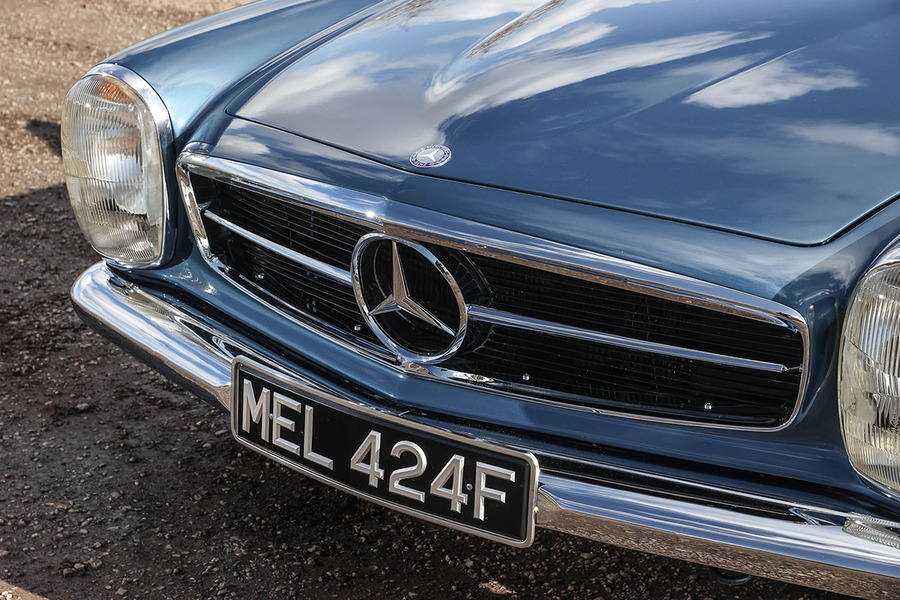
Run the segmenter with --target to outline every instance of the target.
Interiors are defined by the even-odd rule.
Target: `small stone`
[[[86,565],[83,563],[78,562],[73,565],[73,568],[77,571],[82,571],[86,569]]]
[[[90,404],[86,403],[78,403],[75,408],[79,412],[84,412],[89,411],[91,407]]]
[[[102,565],[103,564],[101,560],[94,558],[93,558],[88,561],[88,563],[92,569],[99,569]]]
[[[116,595],[123,596],[127,593],[127,590],[125,588],[121,587],[120,587],[115,591]]]
[[[316,561],[315,558],[311,557],[307,559],[306,564],[309,566],[314,566],[316,565]]]

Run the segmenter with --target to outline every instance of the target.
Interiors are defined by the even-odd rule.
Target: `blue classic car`
[[[893,1],[531,0],[274,0],[257,3],[168,32],[110,57],[73,86],[65,103],[62,138],[68,187],[79,225],[103,260],[82,275],[71,290],[76,310],[87,323],[169,377],[230,413],[235,440],[316,479],[410,515],[523,548],[544,528],[724,568],[870,598],[897,597],[900,579],[900,207],[893,200],[900,190],[900,5]]]

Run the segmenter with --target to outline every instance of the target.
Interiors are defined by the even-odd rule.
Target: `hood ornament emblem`
[[[422,168],[432,168],[439,167],[447,163],[451,157],[451,152],[448,147],[441,145],[429,145],[419,149],[410,156],[409,161],[414,166]]]

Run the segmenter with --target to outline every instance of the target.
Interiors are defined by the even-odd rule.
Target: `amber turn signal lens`
[[[103,80],[98,82],[96,89],[96,93],[98,97],[115,102],[125,103],[129,102],[129,96],[116,84],[111,81]]]

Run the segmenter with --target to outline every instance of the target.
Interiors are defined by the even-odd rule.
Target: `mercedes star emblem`
[[[451,152],[448,147],[441,145],[430,145],[419,149],[410,156],[410,163],[414,166],[424,168],[430,168],[439,167],[447,163],[451,157]]]
[[[361,238],[352,255],[352,280],[357,301],[364,319],[381,342],[403,360],[421,364],[431,364],[446,359],[459,348],[465,335],[467,319],[466,305],[460,287],[446,267],[428,249],[417,243],[373,232]]]

